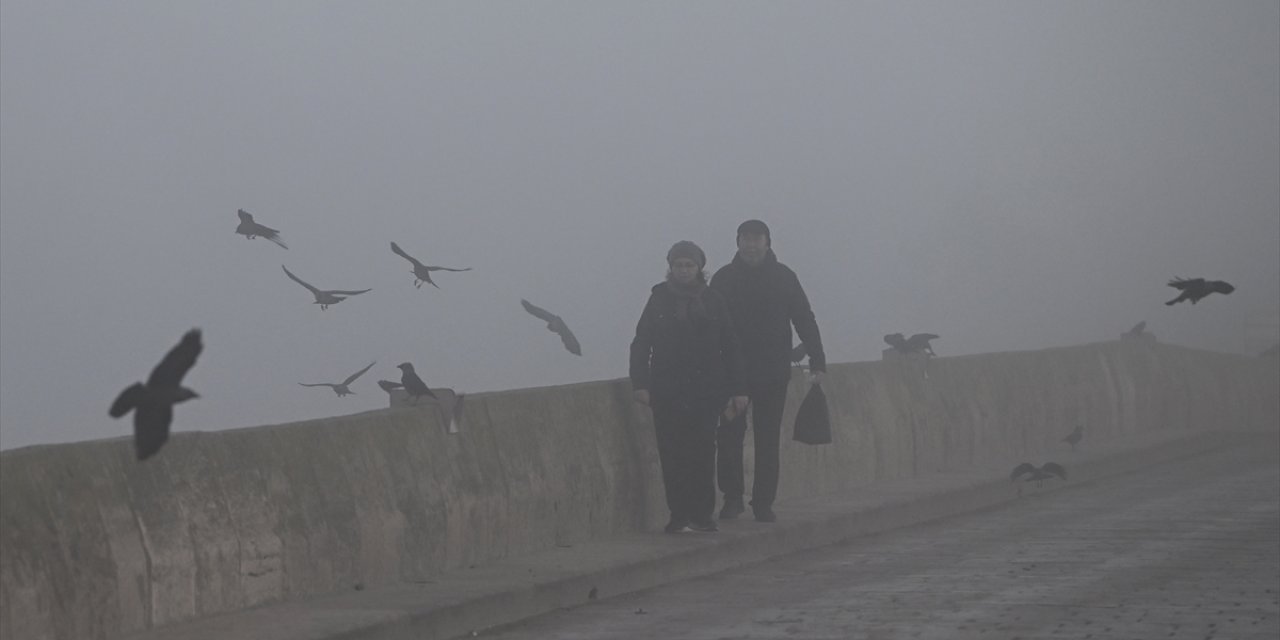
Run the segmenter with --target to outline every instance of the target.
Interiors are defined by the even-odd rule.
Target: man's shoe
[[[714,521],[709,518],[705,521],[693,521],[688,526],[692,531],[706,533],[717,532],[719,531],[718,527]]]
[[[735,519],[745,512],[745,508],[741,497],[735,498],[730,498],[726,497],[721,511],[719,517],[723,520]]]
[[[769,523],[776,522],[777,518],[770,506],[757,506],[753,508],[754,517],[757,522],[762,522]]]
[[[676,534],[689,531],[688,521],[682,518],[678,518],[672,517],[664,528],[664,532],[668,534]]]

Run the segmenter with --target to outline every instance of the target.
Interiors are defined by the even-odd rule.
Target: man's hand
[[[648,406],[650,405],[650,398],[649,391],[645,389],[638,389],[633,392],[633,397],[635,401],[643,405]]]
[[[733,396],[728,402],[722,414],[726,420],[731,421],[746,411],[749,405],[749,397],[744,395]]]
[[[811,370],[809,374],[809,384],[812,386],[821,384],[825,376],[825,371],[813,371]]]

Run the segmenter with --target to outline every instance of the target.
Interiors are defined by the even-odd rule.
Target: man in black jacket
[[[773,522],[777,520],[772,508],[778,484],[781,421],[791,369],[792,325],[809,355],[811,383],[818,384],[826,370],[825,356],[818,327],[809,302],[795,272],[777,260],[771,248],[771,235],[766,224],[758,220],[748,220],[739,226],[737,236],[738,251],[733,261],[716,272],[709,285],[726,299],[745,359],[755,447],[755,465],[751,504],[756,521]],[[725,501],[720,514],[721,519],[735,518],[744,511],[743,445],[747,426],[746,411],[727,421],[722,421],[717,432],[717,477]]]

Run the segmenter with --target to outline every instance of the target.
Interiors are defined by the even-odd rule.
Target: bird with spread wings
[[[144,460],[155,454],[167,441],[173,416],[173,405],[198,397],[197,393],[181,385],[182,379],[193,366],[203,348],[200,329],[192,329],[185,334],[176,346],[172,348],[150,374],[145,384],[136,382],[122,391],[111,405],[109,415],[113,418],[120,418],[133,410],[135,452],[138,460]]]
[[[320,305],[322,311],[327,309],[329,305],[335,304],[344,300],[348,297],[364,293],[373,289],[355,290],[321,290],[313,286],[299,278],[282,265],[282,268],[288,277],[306,288],[314,295],[315,299],[314,304]]]
[[[437,284],[433,281],[430,275],[432,271],[444,271],[457,272],[470,271],[472,268],[453,268],[430,265],[426,265],[404,252],[394,241],[390,243],[392,252],[410,261],[413,267],[412,272],[415,277],[414,286],[420,289],[423,283],[427,283],[439,289]]]
[[[318,387],[323,386],[332,388],[338,397],[356,394],[350,390],[349,385],[370,369],[376,362],[376,361],[347,377],[342,383],[299,383],[300,386],[309,387]]]
[[[578,356],[582,355],[580,344],[561,317],[530,303],[522,298],[521,304],[528,313],[546,322],[547,329],[559,335],[566,350]]]

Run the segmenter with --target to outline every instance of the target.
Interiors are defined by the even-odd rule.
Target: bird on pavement
[[[410,261],[413,266],[412,272],[415,277],[414,286],[420,289],[423,283],[427,283],[439,289],[437,284],[432,280],[430,273],[434,271],[442,270],[446,271],[457,272],[470,271],[472,268],[453,268],[438,266],[426,265],[404,252],[394,241],[390,243],[391,249],[394,253]]]
[[[329,305],[336,304],[346,299],[347,296],[352,296],[361,294],[372,290],[373,289],[355,290],[321,290],[300,279],[286,268],[282,264],[282,268],[288,277],[308,289],[314,295],[315,299],[314,304],[320,305],[321,310],[327,309]]]
[[[412,364],[408,362],[397,365],[402,371],[402,375],[401,384],[406,391],[414,400],[415,405],[421,396],[429,396],[433,398],[438,398],[427,386],[416,373]]]
[[[521,304],[528,313],[546,322],[547,329],[559,335],[566,350],[581,357],[582,353],[579,342],[564,322],[560,317],[532,304],[526,300],[522,299]]]
[[[1072,432],[1062,439],[1061,442],[1065,442],[1069,444],[1074,452],[1076,449],[1076,445],[1082,440],[1083,434],[1083,429],[1081,425],[1076,425]]]
[[[341,383],[316,383],[312,384],[304,383],[299,383],[300,386],[309,387],[313,387],[326,386],[332,388],[339,398],[348,395],[354,395],[355,393],[349,389],[349,385],[363,374],[377,362],[375,361],[357,372],[349,376]]]
[[[167,441],[173,416],[173,405],[198,397],[197,393],[181,385],[182,379],[193,366],[203,347],[200,329],[192,329],[185,334],[177,345],[170,350],[150,374],[145,384],[135,383],[123,390],[111,405],[109,415],[113,418],[119,418],[133,410],[135,452],[138,460],[144,460],[155,454]]]
[[[1235,287],[1224,281],[1207,281],[1203,278],[1185,279],[1175,277],[1167,285],[1181,291],[1180,295],[1164,304],[1171,306],[1184,300],[1190,300],[1193,305],[1205,297],[1213,293],[1219,293],[1224,295],[1232,293]]]
[[[288,248],[281,238],[278,230],[270,228],[255,222],[252,215],[242,209],[238,209],[238,214],[240,222],[235,231],[236,234],[244,235],[248,240],[260,236],[288,250]]]

